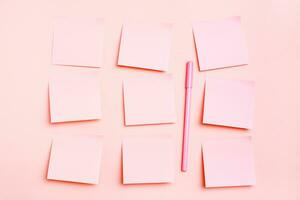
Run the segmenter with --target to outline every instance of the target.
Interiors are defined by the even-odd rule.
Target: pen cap
[[[193,77],[193,63],[192,61],[188,61],[186,65],[186,82],[185,84],[186,88],[190,88],[192,87]]]

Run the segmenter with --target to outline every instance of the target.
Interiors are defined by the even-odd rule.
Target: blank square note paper
[[[171,32],[172,26],[169,24],[135,23],[124,23],[122,31],[122,35],[119,53],[118,65],[123,66],[142,68],[161,71],[167,71],[169,66],[170,55],[171,45]]]
[[[205,124],[210,124],[233,127],[249,129],[252,128],[253,123],[254,101],[254,82],[250,81],[235,80],[217,79],[210,78],[206,80],[205,93],[204,107],[203,122]]]
[[[53,139],[51,150],[51,154],[49,164],[47,179],[74,182],[93,184],[98,184],[99,180],[99,175],[101,158],[102,146],[101,141],[101,137],[97,136],[60,136]]]
[[[175,166],[174,165],[174,148],[172,138],[168,136],[157,136],[145,137],[141,136],[137,137],[132,136],[124,139],[123,142],[122,152],[123,154],[123,184],[132,184],[155,183],[165,183],[174,181]]]
[[[206,21],[195,23],[193,26],[194,38],[195,40],[198,58],[198,62],[200,66],[200,70],[207,70],[248,64],[248,53],[247,49],[244,35],[241,29],[240,17],[233,17],[218,21]]]
[[[55,20],[54,30],[53,49],[52,57],[53,64],[64,65],[86,66],[93,67],[101,67],[103,60],[103,53],[104,33],[103,22],[101,19],[93,18],[78,18],[60,17]]]
[[[174,123],[176,120],[175,97],[175,92],[173,80],[171,76],[167,75],[160,76],[156,76],[133,78],[129,78],[123,82],[124,108],[125,106],[125,125],[140,125],[151,124]]]
[[[211,139],[204,142],[202,146],[205,178],[205,187],[218,187],[241,186],[245,186],[254,185],[256,181],[255,175],[254,164],[254,160],[251,139],[248,135],[247,137],[235,138]]]
[[[51,74],[49,84],[50,111],[52,123],[59,122],[76,121],[89,120],[100,119],[101,117],[100,85],[99,74],[96,69],[88,68],[81,68],[59,67],[51,70]]]

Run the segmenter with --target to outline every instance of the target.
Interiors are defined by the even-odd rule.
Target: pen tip
[[[189,66],[193,66],[193,61],[188,61],[187,64]]]

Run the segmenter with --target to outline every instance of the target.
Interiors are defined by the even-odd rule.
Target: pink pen
[[[192,61],[188,61],[186,65],[186,79],[185,86],[186,90],[185,97],[185,107],[184,122],[183,135],[182,154],[182,160],[181,171],[185,172],[187,171],[188,157],[188,150],[189,136],[190,120],[190,116],[191,96],[192,89],[193,75],[193,63]]]

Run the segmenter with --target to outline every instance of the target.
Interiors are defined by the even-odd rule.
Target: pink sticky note
[[[101,117],[100,85],[99,81],[99,73],[96,69],[88,68],[80,68],[58,67],[51,70],[51,73],[49,83],[50,112],[51,116],[51,123],[59,122],[74,121],[89,120],[100,119]]]
[[[176,120],[175,97],[175,92],[173,80],[171,76],[167,75],[159,76],[154,76],[134,78],[128,79],[123,82],[123,90],[125,113],[125,124],[128,125],[159,124],[164,123],[174,123]]]
[[[174,181],[175,166],[174,151],[173,141],[171,137],[167,136],[159,136],[132,136],[128,137],[123,140],[122,152],[123,166],[123,184],[159,183],[165,183]]]
[[[80,18],[60,17],[56,18],[54,27],[53,50],[52,60],[53,64],[64,65],[86,66],[93,67],[98,67],[102,66],[103,59],[104,33],[103,22],[101,19],[93,18]]]
[[[172,27],[171,24],[163,24],[144,23],[146,24],[138,23],[124,23],[122,31],[122,35],[119,53],[118,65],[123,66],[135,67],[140,68],[163,71],[167,71],[169,66],[170,55],[171,45],[171,31]]]
[[[223,20],[206,22],[206,21],[195,23],[193,26],[194,38],[195,40],[198,58],[198,62],[200,66],[200,70],[207,70],[248,64],[248,53],[245,40],[245,37],[241,29],[240,17],[233,17]]]
[[[99,175],[101,158],[102,146],[101,141],[101,137],[97,136],[58,136],[53,139],[51,150],[51,154],[49,164],[47,179],[52,180],[56,180],[74,182],[93,184],[98,184],[99,180]]]
[[[206,80],[205,93],[204,107],[203,122],[205,124],[210,124],[248,129],[252,128],[253,123],[254,103],[254,82],[252,81],[233,80],[219,79],[210,78]]]
[[[253,151],[251,141],[251,137],[245,136],[246,137],[215,139],[211,139],[204,142],[202,146],[203,157],[205,178],[205,187],[217,187],[240,186],[245,186],[254,185],[256,181],[255,175],[255,171]]]

